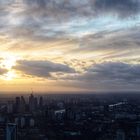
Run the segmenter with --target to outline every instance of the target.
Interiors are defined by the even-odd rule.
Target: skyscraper
[[[8,101],[7,108],[7,113],[12,113],[13,111],[13,101]]]
[[[6,138],[6,124],[4,122],[0,122],[0,140],[5,140]]]
[[[21,96],[20,109],[21,112],[24,113],[26,108],[26,104],[25,100],[23,96]]]
[[[6,127],[6,140],[17,140],[17,125],[12,123],[8,123]]]
[[[39,108],[42,108],[43,106],[43,97],[41,96],[39,100]]]
[[[35,110],[35,99],[32,93],[29,97],[29,109],[31,112]]]
[[[16,113],[19,113],[20,111],[20,97],[16,97],[15,106]]]
[[[36,96],[34,99],[34,108],[36,109],[38,106],[38,101]]]
[[[117,132],[117,140],[125,140],[125,135],[124,131],[119,129]]]

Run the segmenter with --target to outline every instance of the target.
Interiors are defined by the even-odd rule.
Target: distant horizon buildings
[[[8,101],[6,105],[6,106],[3,107],[3,109],[6,109],[8,114],[17,113],[26,113],[30,112],[31,113],[35,111],[37,109],[42,109],[44,104],[44,100],[42,96],[36,97],[32,94],[30,94],[28,98],[26,98],[23,96],[17,96],[15,97],[15,101],[11,100]]]
[[[29,100],[25,100],[25,99],[23,96],[19,97],[15,97],[15,105],[14,103],[10,101],[8,102],[8,106],[7,110],[9,113],[12,112],[13,109],[12,108],[14,107],[16,112],[19,113],[24,113],[29,111],[32,112],[36,110],[34,109],[40,108],[40,110],[43,106],[44,105],[43,98],[42,96],[38,97],[34,97],[33,93],[32,95],[31,93],[28,99]]]

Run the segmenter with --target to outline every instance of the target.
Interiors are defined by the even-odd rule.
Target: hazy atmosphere
[[[73,91],[122,91],[140,91],[140,10],[140,0],[0,0],[0,91],[30,91],[31,88],[38,92],[50,92]]]

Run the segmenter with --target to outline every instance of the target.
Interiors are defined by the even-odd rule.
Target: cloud
[[[81,0],[83,1],[77,0],[66,1],[64,0],[59,1],[57,0],[29,0],[31,1],[27,0],[25,2],[31,13],[33,13],[41,17],[45,17],[57,19],[58,21],[65,20],[66,20],[74,16],[81,17],[90,16],[95,17],[101,14],[101,15],[110,14],[114,14],[119,16],[120,17],[130,17],[130,16],[138,14],[140,11],[140,4],[139,0]],[[37,13],[35,12],[38,11]]]
[[[123,91],[123,90],[127,91],[132,90],[136,90],[140,89],[139,87],[140,81],[140,64],[131,64],[119,62],[102,62],[104,63],[96,64],[95,64],[89,67],[84,73],[80,74],[71,75],[66,77],[63,77],[65,81],[66,79],[68,83],[62,82],[62,84],[76,87],[84,89],[102,91]]]
[[[104,17],[111,15],[114,17],[115,14],[118,17],[125,18],[134,17],[140,13],[140,4],[139,0],[81,0],[83,1],[77,0],[73,0],[69,1],[63,0],[60,1],[56,0],[27,0],[19,1],[19,3],[14,3],[17,1],[13,0],[2,1],[4,0],[0,1],[0,16],[1,24],[0,22],[1,33],[7,33],[13,37],[18,36],[18,38],[21,37],[26,37],[28,34],[28,38],[36,40],[37,38],[42,39],[59,38],[69,36],[71,32],[74,34],[71,30],[76,30],[73,26],[79,25],[81,22],[78,21],[88,21],[91,19],[95,19],[99,17],[104,15]]]
[[[2,75],[8,72],[8,70],[4,68],[3,67],[2,63],[3,59],[4,58],[0,57],[0,75]]]
[[[107,60],[118,60],[125,61],[125,59],[130,59],[133,57],[134,59],[134,57],[139,59],[139,55],[140,49],[139,45],[140,43],[139,37],[140,35],[140,31],[139,26],[125,30],[127,29],[120,29],[111,31],[109,30],[100,31],[96,33],[92,33],[88,35],[86,35],[80,38],[79,45],[79,47],[75,48],[70,52],[73,53],[78,53],[84,54],[88,53],[87,55],[91,54],[91,59],[94,58],[97,60],[97,59],[103,62],[103,61]],[[94,56],[95,53],[95,58]],[[96,55],[97,53],[97,57]]]
[[[31,61],[25,60],[21,60],[17,62],[17,66],[13,67],[15,69],[24,73],[25,74],[33,76],[46,78],[47,77],[51,77],[51,73],[60,73],[58,72],[65,73],[74,73],[75,71],[75,70],[66,65],[52,62],[48,61]]]
[[[126,82],[126,83],[139,81],[140,83],[140,64],[130,64],[119,62],[105,62],[103,63],[94,65],[88,69],[86,73],[84,75],[86,80],[94,80],[94,77],[96,77],[96,80],[115,81],[115,80],[120,81],[118,80],[122,81]]]
[[[105,15],[106,14],[110,14],[117,15],[122,18],[129,17],[137,15],[140,11],[140,1],[138,0],[91,0],[92,5],[93,3],[93,9],[98,13],[96,14],[101,14]]]
[[[0,68],[0,75],[2,75],[6,73],[8,71],[6,69]]]
[[[88,7],[90,6],[90,4],[88,0],[78,1],[80,0],[73,0],[69,1],[63,0],[60,1],[56,0],[29,0],[31,1],[27,0],[25,1],[27,8],[28,12],[42,18],[42,17],[46,18],[46,16],[49,22],[49,20],[51,21],[52,19],[59,22],[64,21],[66,21],[76,16],[82,16],[87,15],[91,12]]]

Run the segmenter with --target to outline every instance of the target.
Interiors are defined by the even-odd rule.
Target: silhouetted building
[[[20,97],[16,97],[15,108],[15,109],[18,114],[20,111]]]
[[[138,123],[136,129],[137,138],[138,137],[140,137],[140,123]]]
[[[7,113],[13,113],[13,101],[8,101],[7,108]]]
[[[34,108],[37,109],[38,105],[38,101],[36,97],[34,97]]]
[[[123,130],[118,130],[117,133],[117,139],[115,140],[125,140],[125,134]]]
[[[2,122],[0,122],[0,140],[5,140],[6,138],[6,124]]]
[[[20,122],[20,127],[23,128],[25,126],[26,122],[25,117],[21,117]]]
[[[31,112],[35,110],[35,99],[32,93],[29,97],[29,109]]]
[[[35,125],[35,122],[33,118],[31,118],[29,122],[29,126],[32,127],[36,126]]]
[[[43,99],[42,95],[39,99],[39,108],[42,108],[43,106]]]
[[[26,104],[25,100],[23,96],[21,96],[20,108],[20,112],[24,113],[26,108]]]
[[[6,127],[6,140],[17,140],[17,125],[12,123],[8,123]]]

